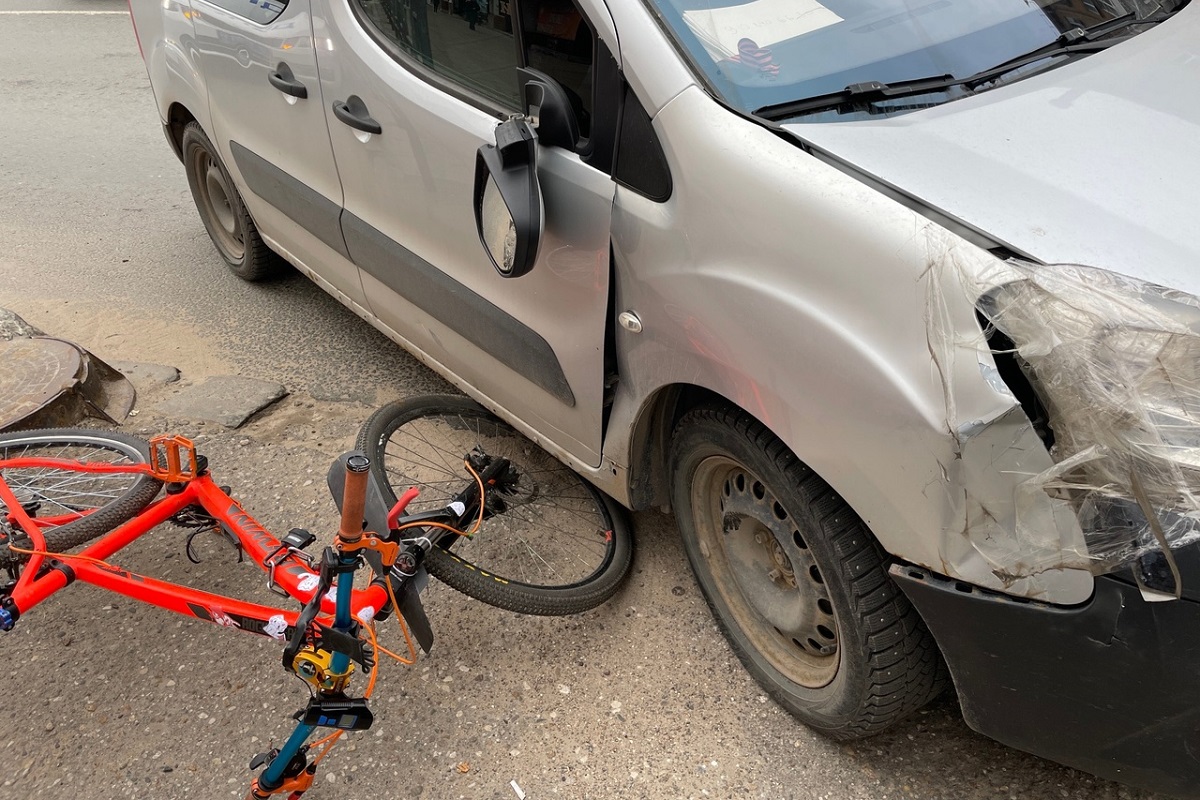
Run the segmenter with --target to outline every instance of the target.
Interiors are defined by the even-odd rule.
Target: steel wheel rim
[[[240,220],[234,208],[233,191],[219,165],[206,150],[197,147],[193,162],[199,199],[206,217],[211,223],[209,227],[218,246],[231,260],[239,261],[244,254],[244,243]]]
[[[698,465],[691,486],[691,503],[700,552],[712,571],[716,588],[741,631],[776,670],[793,682],[814,690],[828,685],[836,675],[840,664],[839,629],[829,593],[820,570],[795,522],[777,500],[768,486],[735,460],[722,456],[709,456]]]

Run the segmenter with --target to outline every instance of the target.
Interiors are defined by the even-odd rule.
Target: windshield
[[[1111,37],[1123,37],[1140,31],[1146,25],[1120,25],[1117,20],[1133,22],[1181,8],[1186,0],[869,0],[647,0],[708,82],[729,103],[747,112],[841,91],[852,85],[874,82],[889,84],[938,76],[967,77],[1088,29],[1112,27]],[[922,106],[908,102],[891,110],[885,105],[871,113],[914,109]],[[936,103],[961,96],[962,92],[943,92]]]

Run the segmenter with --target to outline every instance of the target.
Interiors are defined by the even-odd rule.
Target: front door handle
[[[268,74],[268,81],[277,89],[286,94],[299,99],[307,99],[307,88],[303,83],[296,79],[290,67],[281,61],[276,70]]]
[[[365,104],[357,95],[351,95],[344,101],[333,101],[332,106],[334,114],[342,123],[358,130],[374,134],[381,134],[382,129],[379,123],[371,117]]]

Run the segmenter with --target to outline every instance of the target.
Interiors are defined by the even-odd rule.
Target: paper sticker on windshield
[[[843,18],[814,0],[756,0],[746,4],[710,9],[693,9],[682,12],[684,20],[715,60],[727,59],[738,54],[740,41],[747,38],[756,43],[756,47],[763,48],[841,22]]]

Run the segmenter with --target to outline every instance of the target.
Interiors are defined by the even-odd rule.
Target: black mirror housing
[[[522,90],[522,97],[526,114],[534,123],[539,141],[545,146],[563,148],[574,152],[580,137],[579,126],[576,114],[565,89],[555,80],[543,72],[528,68],[522,68],[517,71]]]
[[[518,117],[502,122],[495,131],[496,145],[482,145],[477,153],[474,187],[474,214],[480,240],[493,265],[503,277],[519,277],[529,272],[536,260],[544,224],[544,210],[536,169],[538,137],[525,119]]]

